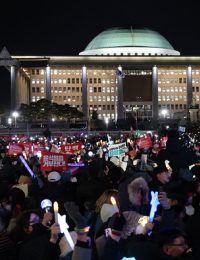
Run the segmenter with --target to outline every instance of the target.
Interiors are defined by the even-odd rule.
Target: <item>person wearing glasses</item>
[[[167,228],[165,229],[160,231],[156,236],[156,243],[159,249],[163,251],[165,254],[169,256],[169,259],[175,258],[175,259],[184,253],[188,247],[187,243],[181,231],[177,229],[173,228]]]

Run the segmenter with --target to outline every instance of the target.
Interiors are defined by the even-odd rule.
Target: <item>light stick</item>
[[[149,217],[149,219],[152,223],[153,222],[155,214],[155,213],[157,210],[157,206],[161,204],[160,203],[158,199],[158,192],[155,192],[155,194],[152,190],[151,192],[151,200],[150,205],[151,203],[151,209]]]
[[[112,204],[114,207],[116,212],[119,212],[119,210],[117,206],[116,201],[114,197],[111,197],[110,199]]]
[[[148,222],[149,221],[149,217],[147,216],[143,216],[139,219],[138,223],[142,225],[144,228],[145,226]]]
[[[55,223],[58,223],[58,204],[55,200],[54,205],[54,213]]]
[[[72,239],[68,230],[69,226],[66,222],[66,215],[61,216],[58,212],[57,214],[58,218],[58,225],[59,223],[61,233],[65,233],[64,234],[72,250],[74,250],[74,243]]]
[[[49,212],[51,207],[52,207],[52,202],[50,200],[46,199],[44,199],[41,203],[41,207],[43,210],[44,208],[47,214]]]
[[[28,165],[23,157],[24,156],[19,156],[22,162],[26,168],[29,172],[32,178],[35,178],[36,177]]]

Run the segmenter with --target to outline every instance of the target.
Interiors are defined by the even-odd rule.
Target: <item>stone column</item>
[[[83,119],[86,120],[88,120],[88,102],[87,87],[87,68],[88,67],[84,66],[82,68],[82,112],[84,115]]]
[[[119,76],[118,77],[118,119],[123,119],[123,78]],[[117,68],[121,71],[122,71],[122,67],[120,66]]]
[[[15,66],[11,66],[11,107],[12,109],[16,109],[17,108],[16,105],[16,98],[17,100],[16,93],[17,95],[16,90],[16,68]]]
[[[46,99],[50,101],[51,103],[51,70],[50,66],[47,66],[46,69]]]
[[[157,70],[157,66],[154,66],[152,69],[152,116],[154,120],[157,120],[158,118],[158,85]]]
[[[189,65],[187,68],[187,106],[188,108],[191,104],[192,100],[192,67]]]

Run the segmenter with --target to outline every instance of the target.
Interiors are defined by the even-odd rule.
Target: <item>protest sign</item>
[[[28,188],[31,184],[31,181],[27,181],[19,184],[13,184],[9,185],[9,190],[11,190],[13,188],[18,188],[22,190],[25,194],[25,197],[28,197]]]
[[[29,157],[32,153],[32,142],[28,142],[26,143],[18,143],[22,146],[23,146],[25,154],[26,154],[27,158],[29,158]]]
[[[161,145],[162,147],[166,147],[166,143],[168,139],[168,137],[161,137]]]
[[[19,140],[22,144],[23,142],[27,141],[27,137],[24,135],[20,137]]]
[[[61,151],[66,153],[69,152],[67,153],[72,153],[76,151],[80,151],[82,148],[83,143],[82,142],[80,143],[66,144],[61,144]]]
[[[109,157],[116,156],[125,155],[125,152],[126,144],[124,141],[124,143],[109,145]]]
[[[149,137],[145,138],[143,138],[136,141],[136,142],[140,149],[143,148],[148,148],[152,146],[152,145],[151,141]]]
[[[51,152],[55,153],[58,152],[58,146],[54,144],[52,144],[51,151]]]
[[[137,155],[135,150],[133,150],[129,152],[126,153],[128,154],[132,157],[136,157],[136,155]]]
[[[34,153],[41,152],[45,150],[45,144],[43,143],[33,143],[33,149]]]
[[[22,154],[24,149],[22,145],[18,143],[12,143],[10,142],[9,144],[8,155],[13,155]]]
[[[41,170],[44,171],[51,171],[52,169],[60,171],[67,171],[68,169],[68,159],[66,154],[57,153],[47,152],[43,151],[42,153],[41,160]]]

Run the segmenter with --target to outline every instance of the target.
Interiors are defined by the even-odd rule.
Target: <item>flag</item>
[[[116,75],[122,78],[125,78],[125,73],[124,73],[117,68],[116,69]]]

